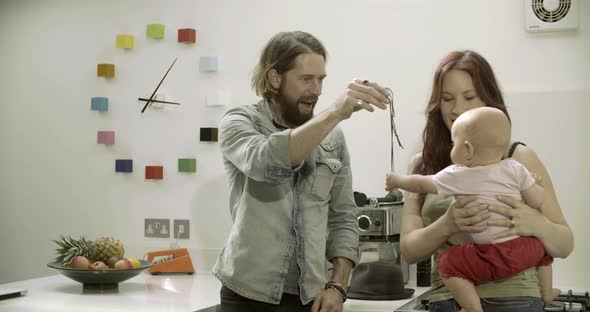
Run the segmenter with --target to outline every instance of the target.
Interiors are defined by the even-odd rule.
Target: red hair
[[[413,173],[428,175],[435,174],[446,167],[452,164],[450,154],[452,147],[452,143],[450,132],[442,118],[441,111],[442,90],[443,80],[446,74],[452,70],[461,70],[466,72],[471,76],[477,96],[488,106],[497,108],[501,110],[510,118],[508,113],[498,84],[493,71],[488,62],[480,55],[473,51],[468,50],[464,51],[454,51],[447,55],[440,63],[435,73],[433,81],[432,93],[426,109],[427,121],[422,135],[424,144],[421,159],[418,159]]]

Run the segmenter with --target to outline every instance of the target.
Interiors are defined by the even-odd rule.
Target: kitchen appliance
[[[368,198],[362,193],[355,192],[355,201],[357,205],[354,212],[357,217],[357,222],[359,230],[359,247],[361,254],[361,262],[392,261],[401,267],[403,275],[403,282],[407,283],[409,276],[409,266],[401,257],[399,243],[401,226],[401,222],[403,211],[403,194],[397,189],[390,192],[384,197],[376,197]]]
[[[552,303],[545,306],[544,309],[546,311],[590,311],[590,297],[588,291],[583,292],[573,292],[571,289],[566,292],[562,292]]]
[[[355,208],[359,233],[359,248],[361,255],[359,264],[356,269],[352,271],[350,289],[356,289],[358,293],[362,293],[363,300],[385,300],[380,298],[409,298],[413,293],[413,289],[406,289],[402,286],[408,282],[409,274],[409,265],[401,259],[399,243],[403,205],[401,192],[397,190],[382,198],[366,198],[355,201],[362,206]],[[375,285],[383,285],[396,286],[394,287],[382,287],[376,290]],[[387,283],[381,279],[385,276],[392,280]],[[375,275],[374,272],[385,272]],[[359,199],[360,195],[355,197]]]
[[[403,202],[386,203],[376,203],[373,205],[368,205],[355,209],[359,229],[360,241],[380,241],[399,242],[399,236],[401,225]]]
[[[376,197],[368,198],[364,193],[355,192],[355,200],[357,207],[354,211],[357,217],[359,230],[360,240],[373,242],[378,241],[399,242],[399,235],[401,227],[401,223],[403,203],[403,195],[398,189],[391,191],[384,197]]]
[[[147,260],[152,262],[152,267],[147,271],[154,275],[161,274],[172,274],[176,273],[193,274],[195,271],[189,254],[187,248],[181,248],[179,249],[165,250],[150,252],[147,253]]]
[[[570,290],[561,293],[552,303],[545,306],[543,311],[571,311],[590,312],[590,297],[588,291],[582,292],[576,292]],[[428,299],[430,296],[430,290],[429,290],[395,310],[395,312],[429,311],[430,307],[430,303]]]

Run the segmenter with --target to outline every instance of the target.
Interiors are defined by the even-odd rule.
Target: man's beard
[[[313,116],[313,110],[315,107],[315,103],[317,103],[318,97],[314,96],[300,97],[294,101],[286,97],[283,92],[279,92],[276,98],[276,102],[279,104],[279,108],[283,121],[289,125],[300,126],[311,119]],[[302,102],[314,103],[312,109],[309,113],[299,112],[298,104]]]

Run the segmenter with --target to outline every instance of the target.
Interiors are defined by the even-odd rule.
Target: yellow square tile
[[[134,46],[134,39],[133,35],[123,34],[119,34],[116,38],[116,48],[128,49],[132,49]]]

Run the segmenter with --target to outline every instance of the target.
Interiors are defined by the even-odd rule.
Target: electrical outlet
[[[189,220],[187,219],[174,219],[174,222],[173,237],[179,239],[189,239],[190,237],[190,231]]]
[[[144,236],[147,237],[170,238],[170,219],[150,219],[146,218],[144,222]]]

